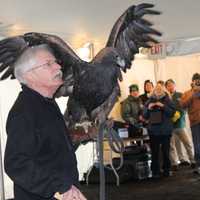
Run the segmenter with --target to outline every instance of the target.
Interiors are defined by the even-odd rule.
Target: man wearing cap
[[[122,102],[121,111],[121,115],[124,121],[131,125],[136,126],[138,126],[139,123],[142,119],[141,115],[142,105],[141,99],[139,97],[139,88],[137,84],[133,84],[129,86],[129,96]]]
[[[178,169],[178,163],[180,160],[180,165],[192,164],[191,165],[193,168],[195,164],[194,158],[193,147],[193,146],[192,142],[189,137],[186,131],[186,121],[185,116],[186,112],[185,111],[180,105],[180,99],[182,95],[182,93],[176,91],[176,85],[174,80],[170,79],[168,79],[165,83],[166,88],[171,95],[174,105],[175,103],[177,118],[175,115],[173,118],[173,124],[174,128],[172,134],[171,142],[170,147],[170,155],[173,169],[176,170]],[[179,143],[182,142],[186,150],[190,163],[186,162],[184,156],[181,146],[178,149],[178,144],[176,147],[176,138]]]
[[[200,175],[200,75],[199,73],[195,73],[192,78],[192,80],[191,89],[185,92],[182,97],[180,103],[183,108],[187,108],[189,117],[192,134],[194,146],[195,158],[197,166],[197,167],[194,172]]]

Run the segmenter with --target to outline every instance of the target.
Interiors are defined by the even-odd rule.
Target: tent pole
[[[0,137],[0,200],[5,200],[4,185],[3,170],[2,160],[2,156],[1,141],[1,134]]]
[[[154,67],[154,73],[155,81],[157,84],[158,78],[158,74],[159,68],[158,61],[156,58],[154,61],[153,59]]]
[[[99,164],[99,168],[100,184],[99,191],[100,195],[99,193],[100,200],[104,200],[106,199],[105,194],[105,178],[104,163],[103,146],[104,131],[105,125],[105,124],[101,124],[100,126],[98,135],[97,140],[98,149],[98,153],[97,153],[99,157],[98,156]]]
[[[3,163],[2,154],[2,144],[1,146],[2,139],[1,141],[2,137],[2,130],[3,132],[2,124],[3,122],[2,117],[1,102],[1,98],[0,100],[0,126],[1,124],[0,131],[0,200],[5,200],[5,196],[4,185],[4,176],[3,169],[3,165],[2,161]]]

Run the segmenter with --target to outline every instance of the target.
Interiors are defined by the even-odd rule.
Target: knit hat
[[[129,91],[131,92],[135,91],[139,91],[139,88],[137,84],[133,84],[129,86]]]

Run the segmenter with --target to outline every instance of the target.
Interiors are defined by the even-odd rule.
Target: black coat
[[[77,184],[78,180],[78,174],[76,157],[74,151],[71,141],[68,136],[67,129],[62,115],[57,105],[54,100],[42,97],[40,94],[24,86],[23,89],[9,113],[7,121],[7,127],[6,127],[8,136],[5,154],[5,170],[8,175],[14,182],[14,192],[16,200],[36,200],[51,199],[55,192],[65,192],[70,188],[72,184]]]
[[[145,93],[139,96],[139,97],[141,100],[143,105],[145,105],[146,101],[147,102],[149,98],[147,95],[147,93]]]

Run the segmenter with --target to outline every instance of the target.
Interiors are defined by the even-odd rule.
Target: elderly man
[[[81,200],[85,200],[85,198],[76,186],[78,182],[78,174],[76,156],[64,122],[63,117],[53,97],[55,92],[63,84],[62,77],[61,67],[57,62],[51,50],[46,44],[33,47],[27,48],[15,63],[15,76],[22,85],[22,89],[9,113],[6,127],[8,136],[5,154],[5,170],[8,175],[14,182],[14,192],[15,200],[50,200],[54,199],[55,194],[60,194],[61,200],[69,200],[74,199]]]
[[[195,73],[192,78],[192,80],[191,89],[185,92],[184,93],[182,97],[180,102],[183,108],[187,108],[189,117],[192,134],[193,139],[195,156],[197,167],[194,171],[196,173],[200,175],[200,75],[199,73]]]

